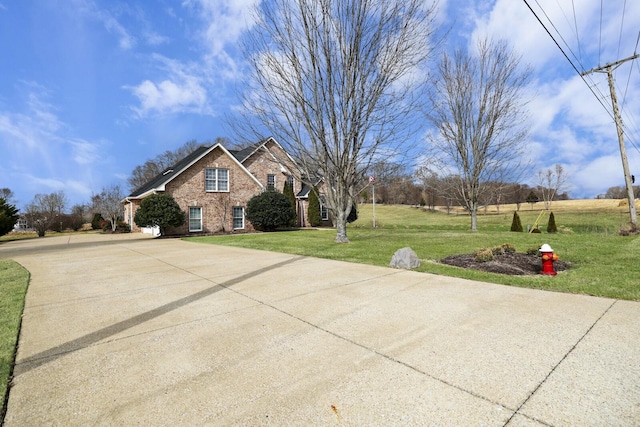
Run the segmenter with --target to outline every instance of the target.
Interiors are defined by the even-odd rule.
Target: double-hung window
[[[229,169],[213,168],[205,168],[205,191],[210,192],[229,192]]]
[[[202,207],[189,207],[189,232],[197,232],[202,231]]]
[[[237,207],[233,207],[233,228],[234,230],[239,229],[244,229],[244,209],[245,208],[236,206]]]
[[[328,211],[326,205],[326,200],[324,195],[320,195],[320,203],[321,219],[324,221],[330,220],[329,219]]]
[[[267,177],[267,190],[271,191],[275,190],[275,184],[276,186],[275,179],[275,175],[273,174],[268,174]]]

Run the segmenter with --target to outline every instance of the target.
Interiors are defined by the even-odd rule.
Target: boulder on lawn
[[[416,268],[420,266],[420,261],[416,253],[409,247],[405,247],[400,249],[396,251],[392,257],[390,264],[391,267],[399,268],[408,269]]]

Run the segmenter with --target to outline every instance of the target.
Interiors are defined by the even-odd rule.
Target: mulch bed
[[[448,265],[494,273],[510,275],[530,275],[539,274],[541,270],[541,258],[536,255],[531,255],[523,253],[516,253],[512,252],[498,255],[494,255],[494,261],[481,262],[475,261],[475,254],[467,254],[450,256],[440,260],[440,262]],[[559,260],[554,262],[556,272],[564,271],[571,267],[571,263]]]

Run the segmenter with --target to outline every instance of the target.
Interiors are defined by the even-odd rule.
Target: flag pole
[[[370,181],[372,185],[372,190],[373,214],[373,218],[372,225],[373,223],[373,228],[376,228],[375,206],[375,179],[372,175],[370,178]]]

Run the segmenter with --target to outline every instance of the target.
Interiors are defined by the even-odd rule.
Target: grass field
[[[14,361],[14,357],[22,314],[24,306],[24,301],[29,279],[29,273],[17,263],[13,261],[5,259],[0,259],[0,394],[2,397],[3,406],[1,419],[4,415],[6,408],[6,397],[8,382]]]
[[[551,209],[561,233],[551,234],[510,233],[513,211],[507,206],[501,206],[499,215],[496,211],[478,217],[478,232],[469,232],[470,220],[467,215],[450,215],[440,212],[433,212],[407,206],[376,205],[376,228],[372,228],[372,205],[359,205],[359,219],[348,227],[349,244],[334,244],[334,229],[306,230],[270,233],[259,233],[191,238],[199,242],[267,250],[383,266],[388,265],[391,257],[398,248],[410,246],[423,261],[419,271],[509,285],[640,301],[640,236],[620,237],[617,231],[628,224],[628,208],[617,206],[618,202],[609,200],[553,202]],[[452,255],[475,252],[479,248],[496,246],[504,243],[512,243],[520,253],[548,242],[564,261],[572,262],[573,267],[555,277],[539,276],[509,276],[462,269],[441,264],[437,260]],[[519,215],[524,226],[533,224],[540,213],[539,209],[529,210],[529,205],[522,204]],[[542,231],[546,229],[548,213],[540,221]]]

